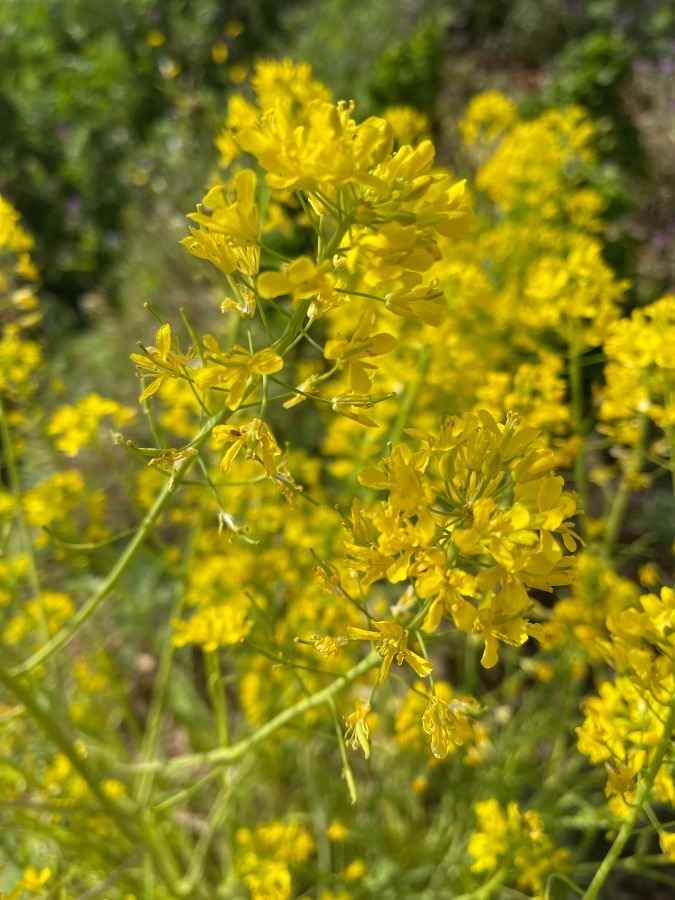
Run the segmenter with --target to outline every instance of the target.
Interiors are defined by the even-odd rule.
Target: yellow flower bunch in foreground
[[[413,592],[404,620],[413,617],[431,635],[445,618],[462,632],[479,634],[485,643],[482,665],[492,668],[498,660],[498,641],[520,646],[531,635],[542,637],[541,627],[528,621],[534,605],[527,591],[534,589],[548,591],[571,580],[571,558],[564,551],[574,552],[578,543],[570,521],[577,512],[577,497],[563,491],[563,480],[553,474],[553,454],[538,443],[536,429],[519,426],[516,415],[500,426],[486,411],[446,419],[435,434],[409,428],[408,433],[426,446],[416,452],[401,443],[377,466],[361,470],[358,481],[366,487],[389,492],[379,509],[365,512],[355,502],[347,550],[347,564],[361,573],[364,587],[384,578],[392,584],[410,583]],[[384,660],[381,676],[383,680],[393,659],[408,662],[420,676],[431,668],[406,646],[408,631],[392,620],[374,623],[379,634],[352,629],[350,637],[378,640]]]

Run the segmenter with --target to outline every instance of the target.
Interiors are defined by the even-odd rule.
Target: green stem
[[[23,680],[15,678],[0,664],[0,680],[18,699],[44,734],[54,743],[67,758],[75,771],[80,775],[104,812],[111,819],[133,847],[143,846],[164,882],[174,896],[173,887],[180,876],[166,843],[158,841],[150,829],[143,827],[146,823],[138,824],[136,805],[126,798],[113,799],[107,795],[100,785],[98,776],[90,767],[88,761],[79,754],[62,727],[50,714]]]
[[[393,446],[400,442],[404,430],[408,423],[409,417],[420,390],[426,378],[431,357],[431,345],[425,345],[419,355],[415,376],[410,382],[404,396],[397,416],[390,433],[389,440]]]
[[[192,858],[188,872],[178,886],[179,893],[183,896],[187,896],[193,892],[204,872],[206,858],[212,841],[218,832],[229,809],[232,791],[232,785],[224,785],[212,807],[205,827],[196,845],[191,854]]]
[[[74,900],[94,900],[104,894],[109,893],[110,889],[115,887],[116,885],[126,872],[136,867],[139,861],[138,855],[135,852],[130,858],[115,868],[113,872],[102,882],[96,886],[77,896]]]
[[[508,869],[505,866],[496,872],[486,883],[469,894],[456,895],[455,900],[483,900],[483,898],[488,898],[492,896],[494,891],[497,887],[501,886],[508,874]]]
[[[334,723],[341,758],[343,766],[343,773],[347,786],[351,804],[355,805],[357,801],[357,793],[355,779],[349,761],[343,731],[339,719],[333,698],[331,697],[328,701]]]
[[[248,737],[228,747],[221,747],[206,752],[175,757],[167,761],[158,760],[125,767],[125,771],[161,771],[165,775],[193,766],[232,764],[243,757],[252,749],[295,718],[316,707],[328,702],[342,690],[382,661],[377,651],[372,651],[359,663],[324,689],[304,699],[291,707],[284,710]]]
[[[207,677],[207,689],[216,718],[219,747],[225,747],[229,745],[229,734],[226,697],[223,682],[218,651],[205,652],[205,662]]]
[[[13,676],[24,675],[50,658],[69,643],[82,629],[118,584],[134,558],[152,531],[157,521],[172,497],[173,489],[181,483],[194,460],[193,456],[180,461],[177,466],[173,485],[169,482],[163,487],[132,538],[100,586],[58,633],[49,640],[36,652],[11,672]],[[226,421],[233,413],[228,409],[224,409],[210,419],[189,446],[198,449],[208,441],[215,426]]]
[[[604,536],[601,551],[601,561],[608,566],[614,553],[627,508],[631,493],[626,475],[624,475],[614,496],[606,523]],[[647,436],[649,420],[646,415],[641,415],[639,436],[634,449],[630,463],[632,473],[636,475],[640,468],[641,460],[644,454],[644,448]]]
[[[280,338],[275,343],[273,347],[279,355],[284,356],[286,352],[290,349],[298,334],[302,332],[303,323],[311,304],[311,300],[300,301]]]
[[[633,805],[628,816],[624,821],[611,847],[596,872],[587,890],[583,895],[583,900],[595,900],[607,878],[610,874],[626,844],[632,835],[637,821],[641,814],[645,804],[649,799],[655,780],[671,742],[672,733],[675,727],[675,695],[671,700],[669,711],[659,742],[655,748],[644,778],[637,789]]]
[[[168,688],[170,675],[176,651],[172,641],[173,625],[173,619],[180,617],[183,603],[182,592],[175,604],[166,630],[166,634],[154,685],[152,698],[146,727],[141,744],[141,759],[147,760],[156,755],[162,720],[162,712]],[[147,806],[150,796],[154,774],[144,772],[139,774],[132,792],[141,810]]]

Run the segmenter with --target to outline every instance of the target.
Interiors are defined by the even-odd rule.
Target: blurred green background
[[[649,301],[672,285],[675,238],[675,6],[666,0],[451,0],[366,0],[358,5],[348,0],[162,0],[116,0],[102,5],[83,0],[0,0],[0,122],[0,191],[18,208],[37,241],[35,257],[43,278],[43,297],[49,302],[51,331],[56,337],[114,314],[117,319],[170,294],[178,300],[200,290],[194,266],[176,243],[185,232],[185,217],[218,174],[213,135],[223,122],[229,92],[247,88],[241,83],[254,58],[272,56],[308,61],[338,97],[355,99],[362,117],[398,103],[412,105],[429,116],[442,160],[461,172],[465,167],[455,126],[469,97],[494,87],[517,99],[524,114],[536,115],[545,106],[578,103],[587,107],[600,124],[599,140],[611,205],[607,254],[620,273],[634,279],[633,302]]]

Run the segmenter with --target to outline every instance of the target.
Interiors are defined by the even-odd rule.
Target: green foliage
[[[387,48],[378,61],[371,91],[374,101],[382,106],[410,105],[427,113],[432,113],[441,87],[441,69],[444,41],[443,22],[436,17],[423,19],[408,39],[402,40]]]
[[[329,80],[336,96],[355,99],[362,115],[372,112],[383,104],[410,104],[426,111],[433,110],[440,87],[440,69],[445,39],[444,31],[452,17],[440,0],[416,0],[415,4],[400,0],[374,0],[357,6],[347,0],[333,0],[322,4],[298,4],[290,9],[282,19],[283,43],[279,40],[271,45],[286,55],[290,42],[292,58],[306,60],[311,63],[318,76]]]
[[[595,31],[579,42],[570,44],[555,62],[557,73],[544,98],[551,105],[581,105],[588,109],[599,124],[599,150],[606,156],[610,156],[644,175],[645,159],[640,144],[636,126],[626,107],[624,92],[631,81],[634,48],[620,36]]]
[[[203,129],[203,145],[208,147],[229,82],[227,66],[218,65],[212,57],[212,46],[220,44],[229,50],[230,62],[252,55],[261,38],[247,35],[239,40],[227,36],[226,23],[240,12],[246,25],[249,16],[243,4],[224,5],[216,0],[173,0],[160,4],[152,0],[123,0],[101,6],[80,0],[46,4],[38,0],[8,0],[0,5],[0,65],[5,74],[0,85],[0,116],[5,125],[0,153],[0,190],[17,204],[37,239],[36,256],[47,290],[76,310],[84,292],[102,288],[115,298],[125,209],[148,200],[138,193],[140,177],[131,170],[128,161],[144,156],[165,157],[168,143],[182,126],[193,136]],[[212,153],[196,171],[192,166],[192,190],[205,179]],[[253,7],[257,34],[270,4]]]

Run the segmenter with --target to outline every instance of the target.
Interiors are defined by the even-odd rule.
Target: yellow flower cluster
[[[544,880],[550,873],[566,871],[569,851],[556,848],[551,838],[546,832],[540,814],[532,809],[522,813],[517,803],[509,802],[505,810],[495,798],[475,803],[474,808],[479,827],[470,837],[468,850],[474,861],[471,867],[474,872],[493,872],[502,867],[506,867],[514,873],[517,887],[531,892],[534,898],[544,898]]]
[[[400,146],[415,144],[428,137],[430,126],[427,117],[412,107],[406,106],[392,106],[385,109],[382,115],[392,128],[396,144]]]
[[[70,596],[61,592],[44,591],[39,599],[30,600],[24,603],[22,610],[7,623],[2,632],[2,642],[6,645],[13,645],[19,642],[28,634],[39,634],[41,624],[43,623],[48,634],[55,635],[75,611],[75,606]]]
[[[252,624],[249,619],[250,602],[232,577],[232,563],[223,556],[209,555],[200,556],[199,564],[190,566],[185,601],[186,605],[197,608],[188,621],[178,620],[174,622],[174,645],[181,646],[192,643],[203,648],[207,652],[238,643],[249,633]]]
[[[528,122],[519,122],[513,102],[502,95],[474,98],[467,114],[467,128],[475,133],[493,117],[504,124],[496,158],[494,143],[487,147],[474,186],[482,212],[469,236],[448,242],[439,240],[442,256],[428,272],[448,301],[445,321],[390,319],[380,304],[372,305],[375,318],[373,333],[386,332],[397,340],[396,352],[377,357],[377,387],[383,398],[376,421],[385,425],[393,442],[400,439],[401,397],[414,412],[413,424],[431,430],[441,410],[464,413],[485,408],[499,421],[511,410],[542,433],[542,440],[554,451],[557,466],[570,468],[579,446],[578,425],[571,412],[567,369],[570,358],[603,341],[619,317],[627,284],[616,278],[603,259],[597,233],[603,229],[604,199],[590,184],[597,163],[593,149],[594,125],[580,110],[552,110]],[[373,461],[381,453],[379,434],[354,434],[349,422],[327,416],[323,453],[330,459],[331,471],[353,489],[356,469]],[[324,324],[331,340],[359,327],[354,304],[337,308]],[[331,400],[330,387],[318,387],[322,396]],[[546,147],[546,160],[541,164],[541,147]]]
[[[347,564],[361,573],[364,587],[383,578],[395,585],[409,581],[423,610],[423,630],[432,634],[446,618],[460,631],[479,634],[485,643],[482,665],[492,668],[498,660],[498,641],[521,646],[529,635],[542,636],[541,626],[531,624],[527,617],[533,605],[527,591],[534,588],[547,591],[571,580],[571,557],[564,554],[577,548],[570,518],[577,513],[576,497],[562,491],[563,481],[552,473],[553,453],[540,445],[534,428],[520,426],[516,416],[509,416],[505,425],[498,425],[486,411],[446,419],[435,434],[411,428],[408,433],[426,446],[414,453],[407,445],[396,445],[379,466],[362,469],[358,478],[365,487],[389,492],[379,511],[363,512],[356,502],[352,514],[351,537],[347,544]],[[381,678],[385,677],[392,660],[406,661],[422,676],[432,668],[406,647],[408,631],[392,620],[374,623],[379,634],[351,629],[352,638],[377,640],[384,659]]]
[[[647,306],[636,310],[630,316],[614,323],[603,348],[608,361],[605,370],[606,383],[599,395],[599,429],[609,437],[621,464],[625,476],[629,476],[629,484],[634,488],[644,487],[650,482],[640,470],[641,463],[635,452],[644,454],[647,441],[647,423],[651,420],[663,433],[675,426],[675,363],[672,352],[675,341],[675,295],[668,295]],[[657,461],[669,455],[663,436],[651,442],[651,452]]]
[[[542,625],[545,633],[544,648],[560,651],[568,646],[584,657],[592,666],[604,662],[603,643],[608,637],[606,622],[609,616],[637,604],[640,588],[631,580],[621,576],[607,567],[597,554],[586,552],[577,554],[573,581],[571,585],[571,595],[558,600],[553,607],[552,617]]]
[[[111,416],[115,427],[122,427],[135,417],[135,410],[92,392],[73,405],[60,407],[54,414],[47,428],[47,433],[55,438],[54,445],[69,457],[75,457],[83,447],[87,446],[94,440],[102,418]]]
[[[235,863],[237,873],[248,889],[252,900],[288,900],[293,896],[292,887],[291,867],[303,864],[311,857],[315,849],[315,842],[309,831],[296,821],[292,820],[287,823],[276,821],[260,824],[253,830],[246,828],[240,829],[236,836],[238,853]]]
[[[438,324],[443,319],[444,301],[434,282],[424,276],[440,257],[439,238],[457,237],[466,232],[473,219],[464,196],[464,182],[456,182],[449,173],[433,167],[434,146],[426,139],[414,147],[405,142],[394,152],[394,127],[386,120],[372,117],[358,125],[353,116],[353,104],[333,103],[326,88],[312,79],[309,68],[286,63],[258,63],[251,79],[256,101],[254,105],[237,96],[231,100],[226,127],[217,140],[226,165],[245,152],[256,157],[277,206],[288,202],[289,192],[301,192],[307,199],[306,213],[321,235],[321,245],[332,250],[317,263],[305,256],[291,261],[282,273],[265,272],[253,283],[259,264],[260,210],[253,198],[255,179],[249,170],[235,174],[235,198],[229,199],[222,184],[212,189],[193,218],[199,226],[184,243],[196,255],[210,260],[231,279],[231,284],[239,296],[232,302],[240,314],[255,314],[255,293],[266,300],[287,293],[295,304],[311,298],[314,317],[346,302],[349,294],[377,290],[394,313]],[[404,131],[415,137],[425,124],[400,111],[393,114],[396,123],[408,118]]]
[[[569,171],[577,171],[577,181],[582,181],[584,166],[593,161],[592,143],[594,135],[594,125],[583,108],[550,109],[534,120],[514,122],[513,108],[505,98],[499,103],[493,94],[488,105],[498,113],[494,116],[501,131],[508,131],[489,161],[482,167],[477,176],[477,187],[509,214],[518,210],[531,215],[536,209],[544,223],[567,218],[572,210],[582,218],[583,227],[597,224],[593,218],[603,207],[594,196],[589,211],[578,212],[575,208],[583,206],[578,199],[571,205],[565,202],[569,194]],[[470,133],[474,113],[463,126]],[[530,152],[533,147],[537,148],[536,156]],[[483,94],[481,106],[486,102]]]
[[[33,239],[20,224],[20,215],[4,197],[0,196],[0,253],[3,257],[8,256],[12,259],[10,272],[28,281],[37,281],[39,276],[30,255],[34,245]],[[0,284],[0,292],[4,293],[8,286],[4,258]]]
[[[614,682],[606,681],[599,688],[598,696],[588,698],[584,703],[584,723],[577,729],[579,750],[589,757],[592,763],[604,765],[608,778],[605,792],[611,809],[617,816],[626,817],[634,804],[638,785],[664,735],[665,722],[673,720],[670,715],[675,688],[675,590],[665,586],[658,594],[641,595],[638,605],[608,614],[607,620],[608,638],[600,642],[605,658],[619,674]],[[654,775],[653,790],[660,801],[675,808],[675,785],[669,760],[665,760]]]
[[[30,255],[34,243],[32,238],[20,224],[20,215],[5,198],[0,195],[0,401],[11,400],[12,408],[11,424],[17,426],[24,422],[24,415],[20,406],[29,400],[37,389],[35,374],[42,368],[42,353],[39,344],[26,333],[41,320],[41,313],[31,283],[38,280],[38,274]]]
[[[477,95],[470,100],[467,106],[464,117],[460,125],[460,131],[464,142],[468,147],[479,142],[490,142],[502,137],[518,122],[517,107],[511,99],[495,91],[489,91]]]

